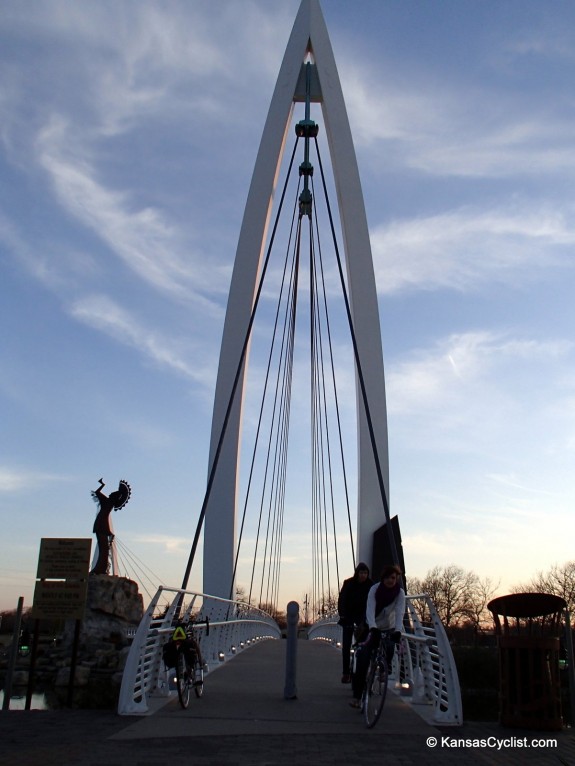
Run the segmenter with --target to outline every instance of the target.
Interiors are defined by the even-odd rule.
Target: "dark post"
[[[40,619],[34,619],[34,633],[31,652],[29,670],[29,674],[26,699],[25,704],[25,710],[31,710],[31,704],[33,691],[36,662],[38,647],[40,627]]]
[[[297,699],[296,671],[297,665],[297,635],[299,619],[299,603],[292,601],[287,606],[287,635],[286,658],[286,672],[284,694],[284,699]]]
[[[2,710],[9,710],[12,687],[12,682],[18,649],[24,598],[19,596],[14,627],[12,644],[6,672],[3,703]]]
[[[72,651],[68,689],[67,703],[69,708],[73,706],[73,698],[75,675],[79,644],[81,621],[77,619],[75,622],[75,626]]]
[[[564,613],[565,619],[565,644],[567,652],[567,668],[569,688],[570,704],[570,722],[572,726],[575,724],[575,668],[574,664],[575,660],[575,654],[573,648],[573,640],[570,619],[570,612],[566,609]]]

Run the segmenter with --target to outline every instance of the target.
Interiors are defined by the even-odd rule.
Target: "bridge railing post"
[[[297,649],[299,614],[299,604],[293,600],[287,606],[287,633],[286,656],[286,671],[284,691],[284,699],[297,699],[297,686],[296,682],[297,660]]]

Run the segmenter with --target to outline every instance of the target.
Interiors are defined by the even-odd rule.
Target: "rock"
[[[84,619],[81,624],[80,643],[86,645],[94,645],[103,642],[109,642],[115,648],[127,645],[127,629],[138,625],[143,615],[143,597],[139,594],[137,583],[126,578],[116,576],[91,574],[88,580],[87,602]],[[74,621],[68,621],[64,633],[64,640],[67,645],[72,644],[75,626]]]
[[[74,679],[74,687],[87,687],[90,676],[90,667],[77,666],[75,670]],[[58,672],[55,682],[56,687],[68,686],[70,677],[70,668],[61,668]]]
[[[99,612],[119,619],[131,625],[138,625],[143,615],[143,600],[138,591],[137,583],[126,578],[106,575],[91,575],[88,584],[88,608],[92,611]]]
[[[136,583],[126,578],[104,575],[90,575],[88,582],[88,594],[85,618],[80,624],[80,638],[77,652],[72,707],[91,708],[112,708],[116,706],[124,667],[134,633],[143,615],[143,600]],[[42,639],[33,680],[34,688],[39,688],[45,693],[48,707],[53,708],[65,707],[70,704],[69,693],[70,667],[76,623],[71,620],[66,624],[62,641]],[[28,670],[29,658],[18,657],[15,677],[13,682],[25,688],[28,682]],[[0,656],[0,689],[8,660]]]
[[[12,682],[14,686],[27,686],[28,682],[29,674],[27,670],[16,670],[13,675]]]

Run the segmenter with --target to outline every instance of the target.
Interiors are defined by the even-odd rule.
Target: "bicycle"
[[[203,695],[204,681],[204,668],[198,642],[195,635],[194,626],[201,624],[206,624],[206,635],[209,635],[209,620],[207,617],[204,621],[188,622],[185,626],[180,624],[175,629],[171,639],[164,647],[164,663],[170,667],[175,667],[176,673],[176,683],[179,702],[183,709],[188,709],[192,686],[197,699]]]
[[[381,715],[384,706],[389,680],[389,663],[393,657],[396,645],[390,638],[388,634],[382,633],[377,649],[373,653],[369,663],[361,704],[367,727],[371,729],[375,726]]]

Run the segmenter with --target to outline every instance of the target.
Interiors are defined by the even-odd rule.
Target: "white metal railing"
[[[400,656],[403,673],[412,685],[412,703],[417,704],[429,704],[433,706],[433,722],[445,725],[463,725],[461,694],[457,670],[447,634],[434,606],[432,599],[425,593],[406,597],[408,630],[406,651]],[[426,614],[425,622],[420,619],[420,614]]]
[[[406,612],[400,649],[395,656],[391,676],[405,699],[415,705],[430,706],[432,722],[443,725],[459,725],[463,723],[461,695],[456,666],[447,635],[430,597],[424,593],[406,597]],[[341,645],[341,628],[337,623],[338,615],[331,615],[317,621],[308,630],[308,639],[328,641],[335,646]],[[425,623],[420,619],[419,614],[426,614]]]
[[[160,587],[150,604],[140,623],[130,649],[123,674],[117,711],[122,715],[143,715],[149,712],[149,697],[168,697],[170,693],[169,675],[162,658],[163,646],[172,634],[175,620],[209,620],[209,636],[204,623],[195,628],[201,646],[202,656],[208,667],[216,667],[244,649],[264,639],[281,637],[281,631],[275,620],[263,611],[242,602],[235,602],[203,594],[172,588]]]
[[[339,617],[338,613],[332,613],[321,618],[312,624],[307,631],[308,640],[322,640],[331,643],[338,648],[341,644],[342,630],[338,623]]]

